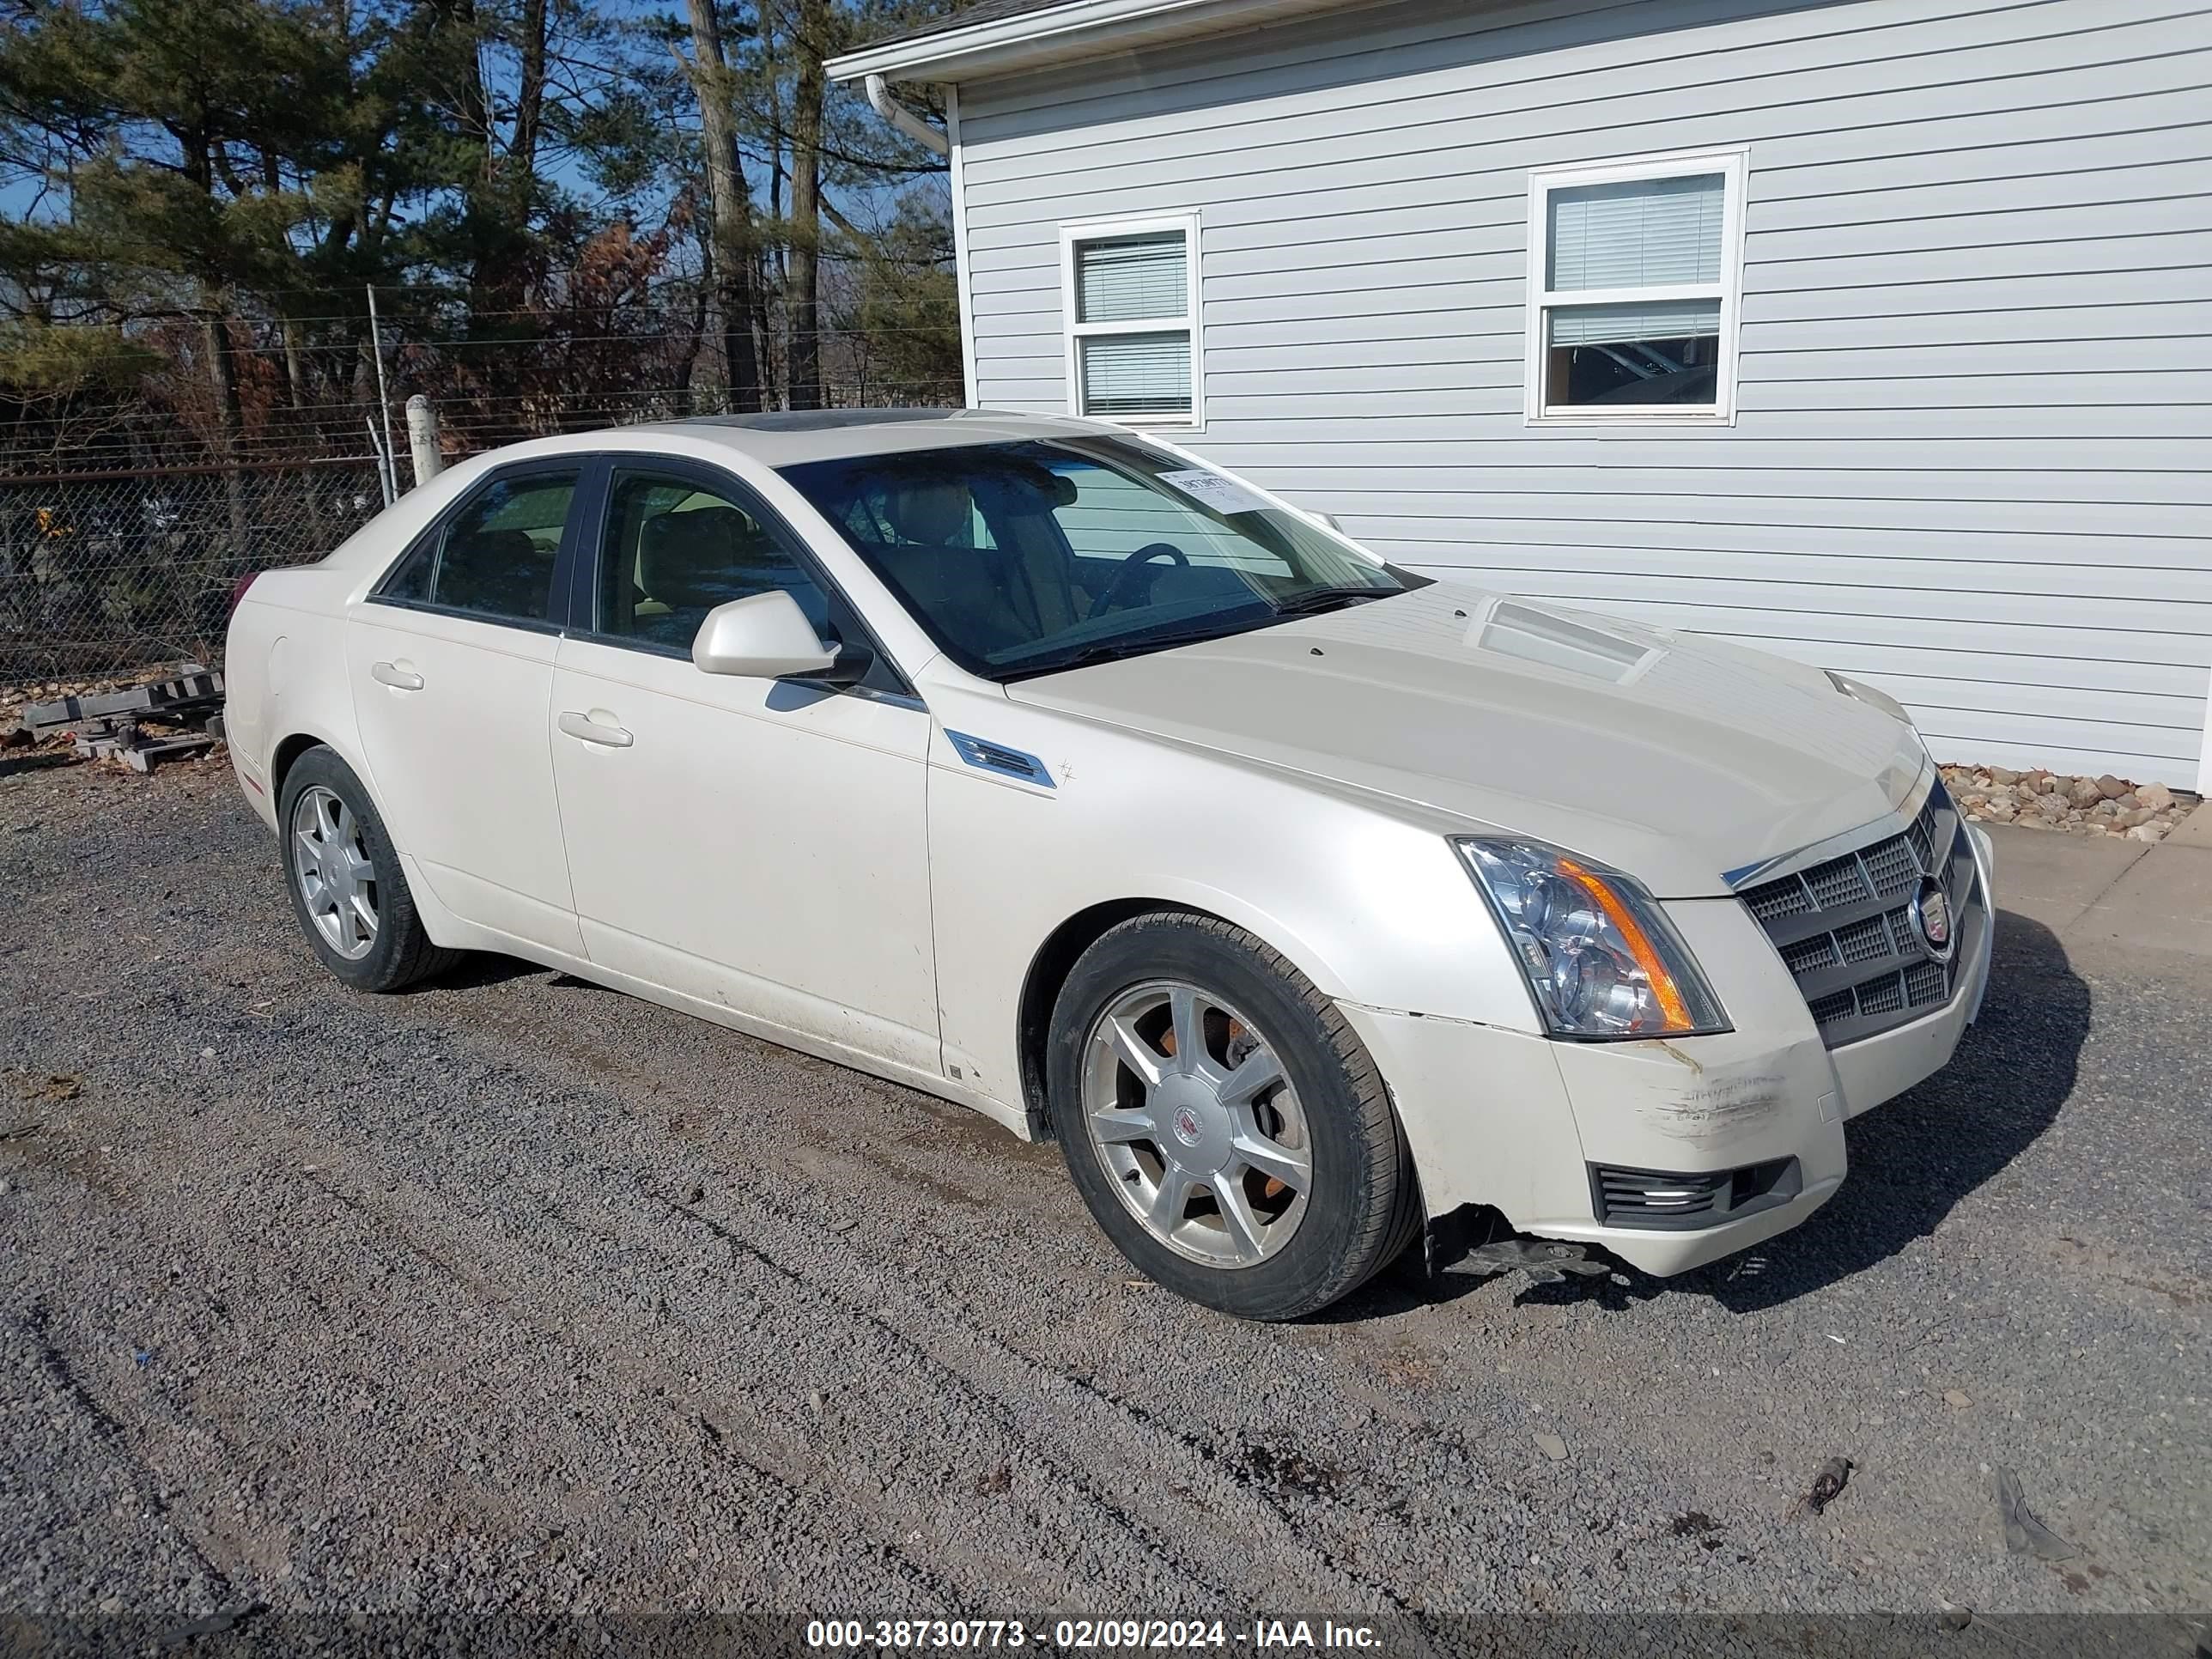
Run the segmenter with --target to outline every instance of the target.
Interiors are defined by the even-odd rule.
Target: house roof
[[[958,28],[1015,18],[1074,3],[1074,0],[973,0],[932,21],[870,40],[864,49],[869,51],[903,45]]]
[[[893,79],[953,83],[1207,33],[1229,31],[1352,3],[1349,0],[981,0],[927,25],[876,40],[826,64],[830,78],[843,82],[878,74]]]

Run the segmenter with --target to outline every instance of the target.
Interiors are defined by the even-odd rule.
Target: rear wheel
[[[416,911],[388,834],[368,793],[345,763],[328,747],[315,747],[301,757],[286,775],[278,812],[288,891],[305,936],[327,969],[356,988],[381,992],[400,989],[447,967],[459,954],[432,944]]]
[[[1193,1299],[1244,1317],[1279,1321],[1312,1313],[1357,1287],[1403,1251],[1417,1231],[1420,1211],[1411,1159],[1376,1066],[1333,1004],[1278,954],[1246,933],[1210,916],[1170,913],[1138,917],[1108,932],[1079,959],[1055,1006],[1048,1072],[1051,1117],[1076,1184],[1095,1218],[1131,1261],[1163,1285]]]

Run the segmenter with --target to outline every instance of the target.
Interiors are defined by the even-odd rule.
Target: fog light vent
[[[1725,1170],[1687,1173],[1589,1165],[1595,1213],[1603,1225],[1656,1230],[1687,1230],[1711,1226],[1788,1201],[1802,1189],[1797,1162],[1793,1157]]]

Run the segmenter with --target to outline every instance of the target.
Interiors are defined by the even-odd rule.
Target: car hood
[[[1726,874],[1880,819],[1905,801],[1929,762],[1912,729],[1872,706],[1840,694],[1821,671],[1711,639],[1655,630],[1626,620],[1439,581],[1401,595],[1243,634],[1009,684],[1012,699],[1417,805],[1468,827],[1540,840],[1628,872],[1663,898],[1727,894]]]

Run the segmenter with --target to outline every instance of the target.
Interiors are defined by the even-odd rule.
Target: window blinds
[[[1561,347],[1716,336],[1719,333],[1721,302],[1717,300],[1681,301],[1553,308],[1550,313],[1550,344]]]
[[[1549,289],[1554,292],[1719,282],[1720,278],[1725,189],[1723,176],[1713,174],[1561,188],[1549,192]]]
[[[1083,410],[1097,416],[1188,412],[1192,405],[1191,341],[1188,332],[1179,331],[1171,333],[1120,334],[1083,337],[1079,342]]]
[[[1188,296],[1186,240],[1179,230],[1080,243],[1076,249],[1077,321],[1092,323],[1154,319],[1182,319],[1188,313]]]

